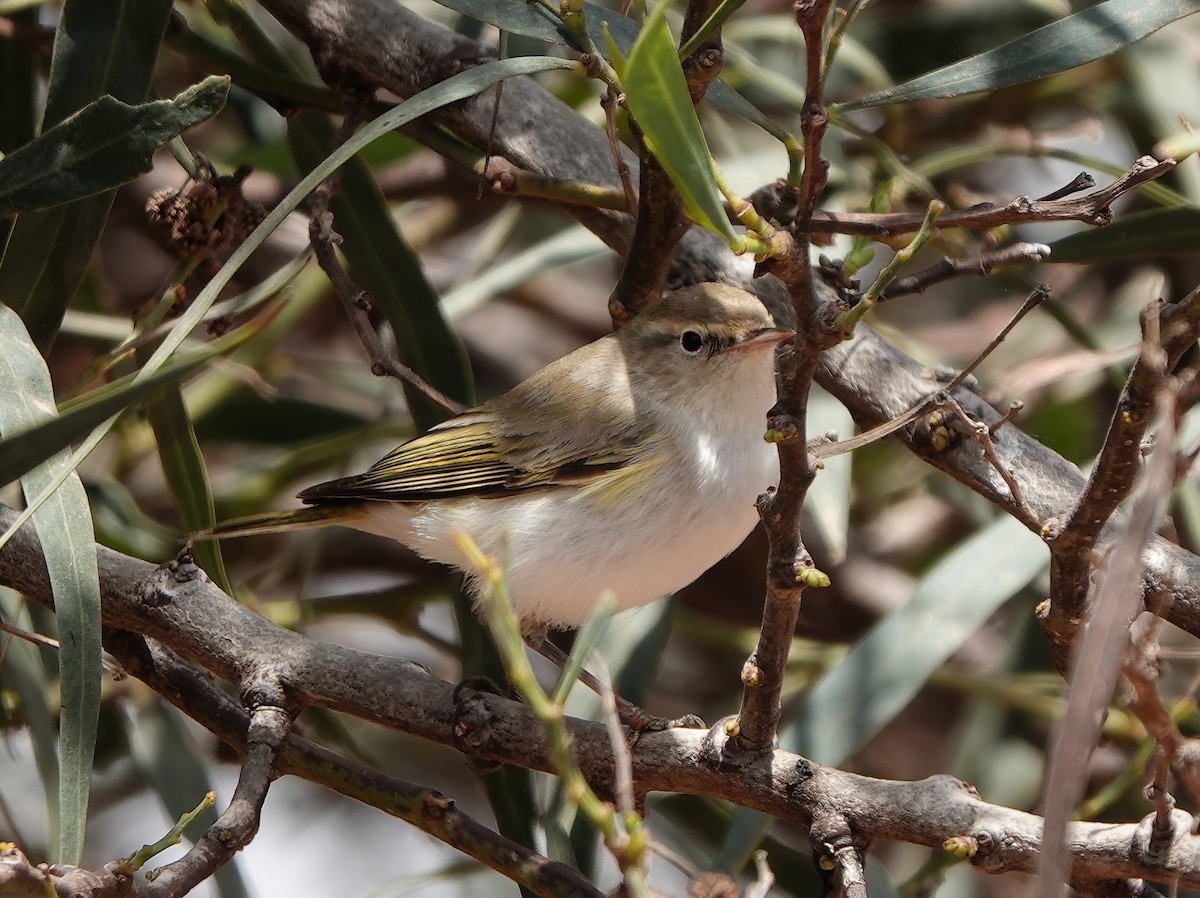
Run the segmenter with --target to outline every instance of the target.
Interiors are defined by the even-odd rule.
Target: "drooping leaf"
[[[1106,227],[1079,231],[1051,243],[1050,262],[1065,263],[1098,262],[1200,254],[1200,208],[1187,206],[1174,208],[1154,209],[1122,216]]]
[[[153,152],[170,138],[216,114],[224,104],[229,88],[229,78],[212,76],[169,99],[132,106],[110,96],[101,97],[30,142],[0,160],[0,212],[41,210],[112,189],[150,170]]]
[[[41,130],[48,130],[105,93],[129,105],[145,102],[172,4],[171,0],[67,0],[57,23],[50,73],[50,86]],[[0,300],[20,315],[39,349],[45,353],[54,339],[63,316],[81,282],[108,215],[115,193],[109,191],[62,206],[17,217],[0,261]]]
[[[54,682],[35,646],[23,640],[6,635],[0,643],[0,678],[15,691],[19,700],[21,717],[29,733],[39,780],[45,795],[47,815],[52,842],[57,840],[59,825],[59,778],[58,755],[54,722],[48,697],[53,693]],[[8,588],[0,587],[0,618],[12,625],[32,631],[33,625],[23,597]]]
[[[986,527],[948,553],[922,577],[911,600],[877,624],[851,651],[812,688],[795,719],[780,731],[780,744],[820,763],[839,765],[899,713],[924,685],[932,674],[1008,600],[1030,582],[1049,563],[1041,539],[1008,516]]]
[[[836,106],[840,112],[905,102],[957,96],[1005,87],[1050,76],[1111,55],[1178,19],[1200,11],[1200,0],[1106,0],[1093,6],[1049,24],[991,50],[975,55],[903,83]]]
[[[100,590],[93,533],[87,499],[80,478],[72,474],[33,517],[45,560],[55,604],[60,645],[61,710],[59,736],[59,840],[53,854],[60,863],[77,864],[81,861],[100,700],[101,670]],[[6,385],[0,393],[0,435],[22,430],[55,411],[49,371],[16,312],[0,305],[0,381]],[[37,495],[67,461],[59,454],[26,474],[21,483],[27,498]]]
[[[819,530],[827,550],[834,559],[844,559],[847,547],[850,512],[852,459],[850,452],[823,460],[821,469],[805,496],[805,507]],[[810,394],[809,405],[810,432],[816,434],[837,433],[840,438],[847,438],[854,433],[854,422],[849,412],[839,401],[819,387],[814,386]]]
[[[665,16],[664,8],[661,4],[647,21],[627,60],[623,85],[627,107],[637,121],[646,144],[678,191],[690,218],[733,244],[739,239],[725,213],[714,175],[714,164],[692,103]]]

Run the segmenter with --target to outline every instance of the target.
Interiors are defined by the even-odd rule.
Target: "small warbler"
[[[793,332],[776,327],[757,297],[722,284],[703,284],[675,291],[635,316],[626,326],[550,364],[508,392],[458,416],[399,446],[363,473],[310,487],[298,495],[310,507],[230,521],[202,535],[223,537],[337,523],[395,539],[427,558],[471,572],[453,537],[458,530],[506,566],[512,604],[528,637],[583,624],[605,590],[614,593],[619,610],[640,606],[687,585],[741,543],[757,522],[756,497],[778,482],[777,450],[763,440],[765,417],[776,398],[774,348]]]

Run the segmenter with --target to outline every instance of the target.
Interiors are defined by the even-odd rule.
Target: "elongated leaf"
[[[1149,210],[1122,216],[1106,227],[1081,231],[1067,236],[1050,244],[1051,252],[1048,261],[1060,263],[1100,262],[1174,255],[1200,255],[1200,207],[1188,207]]]
[[[665,8],[660,4],[646,23],[628,58],[622,85],[628,108],[638,122],[646,144],[679,192],[689,217],[732,244],[739,240],[725,213],[714,176],[713,161],[693,106],[665,17]]]
[[[57,25],[50,75],[50,88],[42,127],[45,131],[106,93],[127,104],[144,103],[172,4],[171,0],[67,0]],[[110,191],[60,207],[20,216],[13,227],[0,262],[0,301],[12,307],[22,317],[37,346],[45,353],[53,341],[64,314],[82,280],[116,194]]]
[[[503,31],[566,46],[582,52],[584,50],[560,21],[541,5],[535,2],[497,3],[492,0],[437,0],[440,4],[463,14],[495,26]],[[585,1],[583,5],[588,33],[595,46],[601,49],[619,72],[624,68],[611,52],[610,42],[622,56],[627,56],[637,39],[640,27],[634,20],[616,11]],[[725,82],[718,80],[709,85],[705,99],[724,111],[743,117],[773,134],[777,134],[778,128],[756,107]]]
[[[1050,76],[1111,55],[1179,18],[1200,11],[1200,0],[1108,0],[1054,22],[996,48],[949,65],[904,83],[836,106],[842,112],[858,109],[927,99],[952,97],[1009,86]]]
[[[805,497],[805,507],[819,529],[830,554],[835,560],[844,559],[847,548],[851,489],[851,454],[846,454],[823,460],[822,467]],[[815,385],[810,393],[810,432],[818,434],[837,433],[843,439],[854,433],[854,422],[848,410],[832,396]]]
[[[59,826],[59,809],[58,805],[59,773],[55,728],[48,697],[52,694],[53,680],[35,646],[23,640],[6,635],[0,643],[0,677],[15,690],[20,702],[21,715],[29,731],[38,775],[45,796],[47,815],[52,842],[57,842]],[[0,587],[0,617],[10,624],[32,631],[33,625],[23,597],[8,588]]]
[[[150,170],[153,152],[170,138],[216,114],[224,104],[229,88],[229,78],[213,76],[179,93],[175,98],[131,106],[107,95],[95,101],[29,143],[0,160],[0,214],[9,210],[27,211],[47,208],[115,188]]]
[[[178,386],[172,386],[146,401],[146,413],[154,434],[160,460],[168,487],[178,509],[183,532],[190,534],[213,526],[217,523],[213,497],[205,463],[199,447],[188,410]],[[225,570],[219,540],[201,540],[191,548],[196,562],[222,590],[231,595],[233,591]]]
[[[567,697],[588,661],[591,654],[598,646],[611,622],[616,610],[615,597],[608,593],[604,593],[582,629],[578,631],[567,663],[561,670],[558,683],[551,697],[552,702],[560,706],[565,703]]]
[[[60,863],[78,864],[81,859],[100,700],[101,654],[100,593],[93,533],[87,499],[78,476],[71,475],[33,517],[40,539],[54,598],[60,641],[61,713],[60,721],[59,842],[54,853]],[[9,308],[0,306],[0,380],[6,388],[0,392],[0,433],[6,434],[28,428],[33,422],[55,412],[49,372],[19,317]],[[58,455],[27,474],[22,483],[27,498],[38,494],[67,461]]]
[[[7,483],[22,476],[34,467],[84,437],[95,427],[117,414],[136,405],[155,393],[193,373],[212,357],[213,353],[207,351],[174,363],[154,375],[139,382],[133,374],[100,388],[73,402],[61,414],[50,417],[43,415],[22,430],[6,432],[0,442],[0,483]]]
[[[898,714],[923,686],[931,675],[1008,600],[1030,582],[1048,563],[1043,542],[1014,519],[1005,517],[982,530],[951,551],[922,578],[911,600],[880,623],[813,687],[795,720],[780,732],[780,744],[822,764],[839,765]]]

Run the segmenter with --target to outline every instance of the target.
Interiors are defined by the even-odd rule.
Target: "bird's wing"
[[[558,426],[544,418],[521,433],[502,433],[500,424],[484,407],[446,422],[426,434],[398,447],[362,474],[313,486],[300,494],[300,498],[311,503],[346,500],[418,501],[469,495],[492,497],[569,485],[595,485],[598,490],[611,483],[623,468],[633,469],[636,461],[655,440],[631,419],[621,428],[606,427],[603,434],[590,434],[574,426],[575,439],[564,440]]]

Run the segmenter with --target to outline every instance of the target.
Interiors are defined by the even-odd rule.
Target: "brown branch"
[[[1020,242],[972,259],[956,259],[947,256],[933,265],[909,275],[898,278],[881,294],[878,301],[883,302],[904,296],[922,293],[931,286],[962,275],[985,276],[999,269],[1041,262],[1050,255],[1049,246]]]
[[[1161,521],[1172,486],[1175,467],[1174,394],[1163,365],[1164,354],[1156,327],[1148,327],[1143,355],[1153,391],[1150,395],[1160,422],[1161,446],[1137,479],[1138,489],[1128,514],[1114,533],[1114,546],[1105,561],[1112,567],[1089,588],[1084,620],[1072,622],[1079,632],[1079,641],[1051,647],[1061,655],[1055,660],[1067,665],[1069,689],[1066,711],[1056,724],[1052,737],[1045,783],[1045,831],[1042,862],[1036,892],[1039,898],[1056,897],[1071,868],[1066,829],[1086,788],[1088,761],[1099,739],[1103,714],[1111,699],[1124,653],[1129,644],[1129,627],[1139,612],[1144,550]],[[1052,545],[1051,603],[1055,603],[1055,575],[1056,547]],[[1087,563],[1091,564],[1091,550],[1085,552]]]
[[[657,300],[666,286],[676,247],[691,226],[684,213],[682,199],[667,174],[643,142],[640,149],[639,188],[632,245],[637,251],[627,253],[623,267],[609,300],[609,311],[615,326],[619,327],[642,308]],[[709,83],[719,75],[723,65],[723,53],[719,30],[681,62],[693,104],[700,103]],[[681,35],[681,47],[707,18],[715,4],[712,0],[689,0]],[[631,128],[640,140],[641,135],[636,122],[631,120]]]
[[[333,216],[329,209],[329,204],[340,182],[340,169],[330,175],[311,195],[308,202],[310,216],[309,233],[315,257],[342,302],[356,334],[368,353],[372,373],[378,376],[390,375],[451,415],[461,414],[466,407],[442,393],[397,359],[387,348],[370,320],[369,310],[374,306],[371,296],[356,284],[339,260],[336,248],[342,239],[333,229]],[[362,105],[349,99],[346,114],[333,140],[332,150],[344,143],[353,133],[358,121],[357,111]]]
[[[1050,522],[1045,532],[1051,549],[1051,590],[1049,611],[1042,622],[1052,642],[1060,670],[1066,670],[1066,661],[1083,613],[1094,567],[1092,553],[1104,528],[1131,491],[1142,468],[1142,444],[1164,379],[1185,351],[1200,337],[1200,291],[1196,291],[1176,304],[1154,306],[1142,317],[1146,339],[1117,402],[1105,440],[1087,483],[1068,517]],[[1156,335],[1161,328],[1161,346]]]
[[[215,823],[199,838],[182,858],[156,870],[144,884],[139,882],[138,895],[148,898],[178,898],[212,875],[252,839],[258,828],[262,806],[269,786],[276,776],[276,763],[283,744],[291,728],[291,714],[277,703],[284,700],[274,683],[266,679],[242,693],[251,707],[239,778],[231,801]]]
[[[598,898],[599,892],[576,870],[542,856],[488,828],[456,807],[454,800],[436,790],[401,780],[291,733],[283,747],[278,766],[280,775],[295,775],[324,786],[412,824],[539,895]],[[244,751],[248,717],[202,670],[190,665],[165,646],[129,633],[113,634],[106,643],[132,673],[239,752]]]
[[[1156,688],[1160,675],[1160,662],[1157,644],[1142,643],[1125,663],[1123,671],[1132,691],[1128,704],[1129,709],[1137,716],[1157,745],[1161,758],[1176,774],[1193,801],[1200,800],[1200,740],[1189,739],[1182,734],[1164,706]],[[1166,787],[1164,783],[1155,793],[1165,792]]]
[[[805,154],[797,204],[799,212],[788,233],[777,236],[791,244],[787,253],[762,266],[788,286],[797,332],[782,356],[778,401],[768,417],[768,429],[778,436],[780,479],[778,490],[761,496],[758,505],[768,538],[767,591],[758,644],[743,668],[744,691],[736,722],[728,726],[732,750],[753,753],[769,752],[778,726],[784,673],[805,584],[822,582],[802,539],[800,520],[804,498],[816,474],[816,460],[809,454],[806,441],[808,397],[823,352],[843,339],[833,322],[838,308],[817,291],[809,258],[810,235],[808,227],[816,201],[825,186],[828,164],[821,156],[821,146],[828,120],[822,97],[824,28],[832,0],[800,0],[795,5],[797,23],[804,37],[807,63],[807,92],[801,122]]]
[[[665,172],[648,150],[644,148],[639,173],[639,188],[636,223],[632,239],[633,250],[628,254],[609,301],[609,311],[615,326],[620,326],[647,305],[657,300],[666,286],[675,247],[691,226],[683,212],[682,200]]]
[[[959,228],[974,230],[985,230],[1001,225],[1025,224],[1039,222],[1078,221],[1097,226],[1108,225],[1114,217],[1111,207],[1118,199],[1145,183],[1158,179],[1172,170],[1176,164],[1173,159],[1158,160],[1145,155],[1134,162],[1130,169],[1109,185],[1076,197],[1051,200],[1037,200],[1024,196],[1017,197],[1003,205],[982,204],[963,210],[944,212],[937,221],[940,229]],[[838,213],[818,211],[813,214],[812,229],[813,233],[838,233],[866,236],[893,236],[919,230],[925,213]]]
[[[128,646],[110,636],[109,643],[140,677],[172,702],[214,701],[204,713],[185,703],[216,733],[245,733],[245,719],[233,701],[215,702],[216,687],[201,688],[209,672],[234,683],[267,659],[291,703],[336,709],[492,761],[542,770],[551,770],[549,745],[530,709],[498,695],[455,689],[416,664],[310,640],[266,621],[230,599],[188,565],[156,566],[98,547],[105,627],[142,633],[203,668],[154,662],[161,677],[134,663]],[[753,763],[741,764],[705,753],[706,734],[693,729],[644,734],[631,751],[634,791],[675,791],[720,798],[806,826],[835,808],[858,845],[888,838],[937,848],[951,838],[968,839],[974,847],[973,865],[988,873],[1035,871],[1041,844],[1042,818],[982,801],[972,788],[953,777],[939,776],[916,782],[894,782],[853,775],[817,765],[786,751],[769,751]],[[1200,887],[1200,838],[1190,834],[1190,817],[1176,810],[1179,821],[1169,842],[1152,858],[1147,851],[1150,831],[1134,824],[1070,823],[1067,834],[1076,885],[1142,877]],[[345,767],[322,773],[320,767],[336,756],[321,748],[302,766],[295,751],[304,742],[291,735],[279,760],[279,772],[295,772],[375,804],[387,792],[377,774],[362,782],[352,761],[341,759]],[[25,526],[0,553],[0,580],[45,606],[53,602],[35,531]],[[581,770],[597,790],[612,791],[615,756],[605,724],[571,720],[569,725]],[[397,799],[395,816],[428,813]],[[10,525],[17,512],[1,509],[0,526]],[[349,770],[350,786],[340,779]]]

